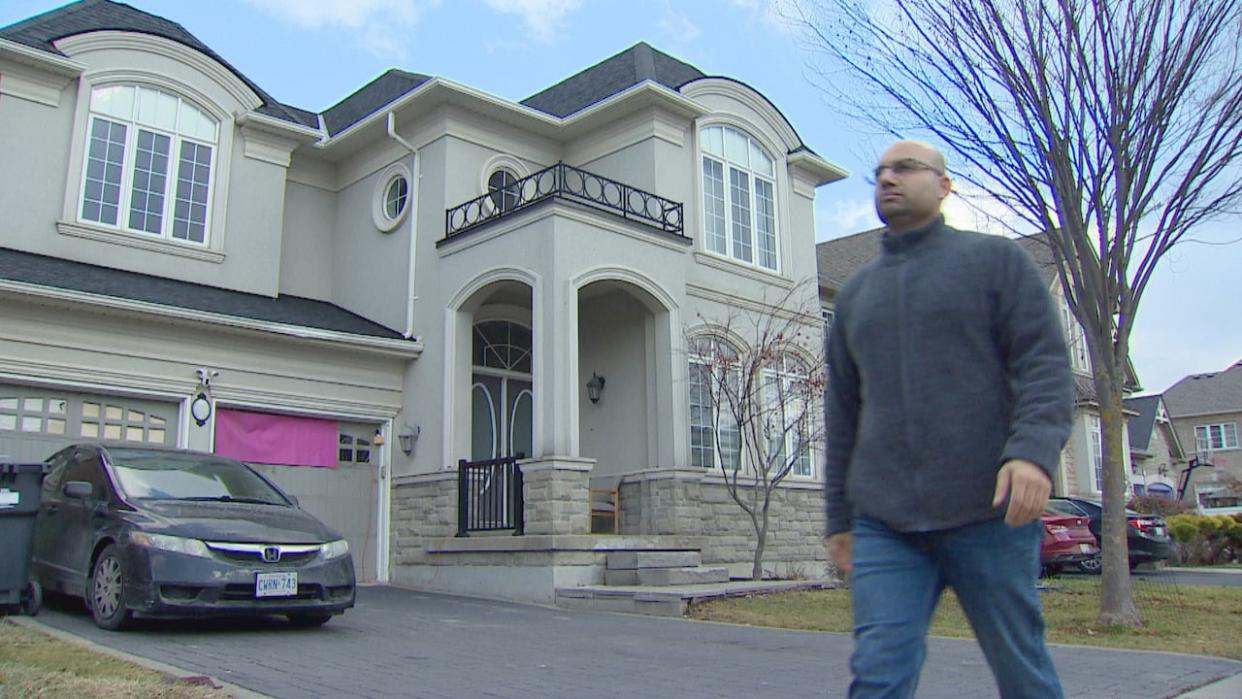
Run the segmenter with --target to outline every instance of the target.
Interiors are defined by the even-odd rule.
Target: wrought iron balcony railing
[[[566,199],[619,216],[683,238],[683,205],[617,181],[563,163],[559,163],[513,182],[504,188],[496,190],[446,210],[446,241],[488,223],[553,198]]]

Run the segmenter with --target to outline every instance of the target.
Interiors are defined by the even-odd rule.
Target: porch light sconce
[[[421,433],[421,426],[417,426],[413,428],[406,426],[398,434],[399,446],[402,452],[407,455],[411,454],[414,448],[415,443]]]
[[[210,418],[212,413],[212,403],[205,392],[199,391],[190,404],[190,413],[196,424],[200,427],[204,426]]]
[[[601,394],[606,382],[605,378],[593,372],[592,378],[586,384],[587,391],[589,399],[593,404],[599,402]]]

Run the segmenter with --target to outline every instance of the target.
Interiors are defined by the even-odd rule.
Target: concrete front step
[[[653,586],[688,585],[729,582],[729,570],[724,567],[697,567],[657,568],[641,568],[633,570],[606,569],[604,577],[605,585],[630,585]]]
[[[561,608],[632,613],[661,616],[683,616],[690,604],[718,598],[768,594],[794,590],[819,589],[838,587],[840,583],[822,580],[803,581],[732,581],[720,583],[670,586],[654,588],[639,586],[591,586],[555,589],[555,605]]]
[[[608,570],[633,570],[649,568],[694,568],[701,565],[701,554],[698,550],[675,551],[621,551],[608,553],[606,557],[606,565]]]

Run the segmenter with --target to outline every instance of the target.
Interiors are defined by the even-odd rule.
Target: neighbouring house
[[[808,147],[778,109],[759,91],[734,79],[709,75],[642,42],[519,102],[438,77],[391,69],[320,113],[280,103],[174,21],[107,0],[82,0],[0,30],[0,325],[0,455],[36,460],[77,439],[107,439],[213,450],[252,462],[348,537],[362,580],[391,581],[451,592],[550,601],[555,587],[600,581],[605,549],[693,550],[707,562],[749,572],[753,536],[741,510],[728,500],[712,448],[721,437],[692,381],[695,337],[742,344],[721,331],[718,319],[789,296],[785,311],[816,333],[813,260],[815,189],[847,175]],[[822,563],[822,456],[817,448],[777,492],[767,560],[791,571]],[[619,537],[589,537],[588,489],[595,484],[619,490]],[[459,480],[459,464],[521,455],[521,482],[506,463],[485,467],[482,480]],[[818,350],[789,344],[787,357],[804,362]],[[492,527],[507,536],[454,536]]]
[[[1227,486],[1227,482],[1242,482],[1242,450],[1239,446],[1239,425],[1242,421],[1242,360],[1221,371],[1187,376],[1165,390],[1162,396],[1178,438],[1187,448],[1188,466],[1192,464],[1185,497],[1192,498],[1204,513],[1242,513],[1242,493],[1232,492]]]
[[[1133,495],[1150,495],[1172,498],[1176,497],[1179,476],[1186,463],[1185,454],[1160,394],[1125,399],[1124,406],[1129,416],[1127,422],[1130,452],[1130,476]]]
[[[1082,326],[1072,314],[1057,276],[1057,271],[1048,243],[1040,236],[1019,238],[1017,242],[1030,253],[1036,262],[1060,311],[1074,377],[1076,408],[1071,437],[1062,451],[1060,467],[1053,485],[1054,494],[1096,498],[1101,496],[1103,447],[1100,415],[1092,381],[1091,362]],[[854,272],[880,253],[880,235],[886,230],[880,227],[816,244],[821,313],[829,332],[833,315],[835,294]],[[1126,392],[1131,393],[1139,389],[1133,368],[1129,366]],[[1123,438],[1124,462],[1130,463],[1129,436]],[[1127,475],[1127,493],[1131,490],[1132,477]]]

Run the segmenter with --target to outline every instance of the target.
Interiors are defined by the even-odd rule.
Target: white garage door
[[[118,396],[97,395],[50,388],[0,384],[0,458],[15,461],[41,461],[63,447],[75,442],[101,440],[130,442],[138,444],[171,446],[177,444],[178,404]]]
[[[288,493],[297,497],[301,506],[340,533],[348,540],[359,580],[369,582],[376,580],[378,452],[372,450],[371,437],[378,426],[341,422],[339,428],[338,464],[335,468],[251,464],[254,468],[270,478]]]

